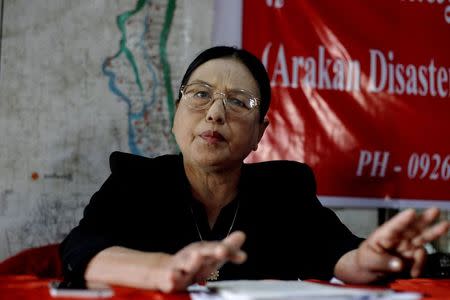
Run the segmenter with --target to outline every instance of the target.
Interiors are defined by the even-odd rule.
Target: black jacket
[[[211,240],[222,239],[227,235],[236,213],[236,219],[232,230],[243,230],[248,236],[242,249],[248,253],[248,260],[242,265],[226,264],[221,270],[220,279],[304,279],[308,278],[327,279],[332,277],[335,264],[342,255],[358,246],[361,240],[355,236],[342,224],[331,210],[322,206],[316,197],[316,187],[313,173],[307,165],[290,161],[275,161],[252,164],[244,164],[236,198],[222,210],[212,230],[210,230],[203,206],[192,197],[189,184],[185,174],[182,155],[165,155],[151,159],[115,151],[110,157],[111,174],[99,191],[95,193],[85,209],[83,218],[64,240],[60,249],[65,276],[78,279],[82,278],[87,264],[92,257],[105,248],[116,245],[144,251],[174,253],[190,243],[200,240],[196,222],[203,239]]]

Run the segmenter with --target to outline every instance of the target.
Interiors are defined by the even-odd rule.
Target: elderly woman
[[[305,279],[309,278],[328,279],[334,276],[348,283],[369,283],[406,271],[413,276],[419,276],[425,258],[424,243],[434,240],[446,232],[450,224],[444,222],[431,226],[440,212],[436,209],[429,209],[419,216],[412,210],[404,211],[378,229],[364,241],[353,235],[338,219],[331,210],[323,207],[316,198],[315,180],[310,168],[304,164],[288,161],[275,161],[244,165],[243,161],[251,151],[256,150],[269,121],[265,117],[270,101],[270,84],[264,67],[258,59],[247,51],[228,47],[214,47],[203,52],[192,62],[183,78],[172,130],[182,154],[147,158],[116,152],[110,156],[111,175],[91,200],[79,225],[70,233],[61,246],[61,252],[66,278],[160,290],[168,292],[182,290],[192,283],[207,280],[240,279]]]

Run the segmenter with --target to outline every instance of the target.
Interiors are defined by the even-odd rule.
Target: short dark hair
[[[178,97],[178,102],[181,98],[181,87],[187,83],[193,71],[206,62],[213,59],[228,57],[237,59],[246,66],[258,84],[260,95],[260,99],[261,101],[259,109],[260,115],[260,122],[263,122],[265,116],[269,108],[271,99],[271,90],[269,78],[266,69],[260,60],[254,55],[246,50],[227,46],[216,46],[205,50],[198,55],[192,62],[187,69],[182,79]]]

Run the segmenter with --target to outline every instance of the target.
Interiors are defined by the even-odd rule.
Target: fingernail
[[[396,271],[400,269],[401,268],[401,264],[399,260],[397,259],[391,259],[389,262],[389,268],[392,270]]]

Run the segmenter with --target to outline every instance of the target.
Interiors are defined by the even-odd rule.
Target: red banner
[[[273,99],[268,116],[270,123],[259,150],[249,157],[250,161],[285,159],[307,162],[314,170],[317,178],[319,195],[337,197],[354,197],[370,199],[450,200],[450,2],[441,0],[417,1],[378,0],[374,1],[346,0],[337,1],[327,0],[244,0],[243,5],[243,26],[242,37],[243,47],[260,57],[266,65],[272,85]]]

